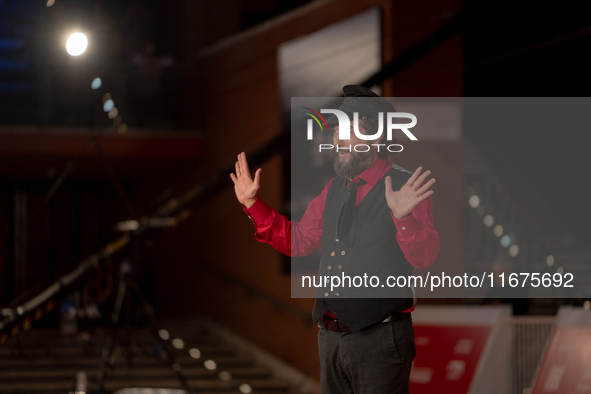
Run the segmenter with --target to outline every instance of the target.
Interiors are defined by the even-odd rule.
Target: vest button
[[[342,269],[342,265],[338,265],[338,269]]]
[[[335,256],[335,252],[333,252],[335,251],[331,252],[331,256]]]
[[[325,294],[325,297],[328,297],[329,293],[327,291]]]
[[[341,251],[341,255],[345,255],[345,251]]]
[[[402,230],[405,230],[405,227],[402,227]]]
[[[330,265],[326,268],[329,270],[333,269],[332,268],[332,266]]]
[[[339,296],[339,293],[335,293],[335,296]]]
[[[339,242],[339,238],[336,238],[335,241],[338,242]]]

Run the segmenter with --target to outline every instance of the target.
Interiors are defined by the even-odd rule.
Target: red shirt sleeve
[[[407,260],[415,267],[421,269],[429,268],[433,263],[439,252],[440,246],[440,240],[439,235],[434,226],[433,215],[433,204],[431,196],[430,196],[418,204],[407,218],[403,219],[397,219],[391,214],[397,229],[397,234],[396,239]]]
[[[272,208],[268,206],[258,197],[254,204],[250,208],[242,207],[247,214],[255,226],[255,239],[260,242],[264,242],[269,244],[282,253],[294,257],[308,255],[321,247],[322,241],[322,236],[323,216],[326,196],[332,182],[332,178],[324,188],[321,194],[314,198],[310,203],[300,221],[289,221],[285,216],[278,213]]]

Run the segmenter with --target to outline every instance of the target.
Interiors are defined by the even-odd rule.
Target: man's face
[[[370,167],[377,157],[377,152],[373,146],[368,152],[357,152],[354,148],[356,145],[363,144],[370,146],[377,141],[370,141],[362,140],[353,132],[353,121],[349,123],[350,131],[350,139],[342,140],[339,137],[339,124],[334,126],[333,144],[335,147],[335,160],[334,164],[336,175],[353,178],[359,175],[366,169]],[[359,131],[363,134],[367,134],[363,126],[363,122],[359,120]],[[360,147],[359,150],[365,150],[365,147]]]

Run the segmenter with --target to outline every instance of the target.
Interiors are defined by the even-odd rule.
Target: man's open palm
[[[385,180],[386,189],[385,194],[387,203],[393,214],[398,219],[403,219],[407,217],[418,203],[435,193],[429,189],[435,182],[434,178],[425,183],[426,178],[432,173],[426,170],[421,176],[422,167],[418,167],[417,169],[402,188],[398,191],[393,191],[391,177],[387,176]]]
[[[236,169],[236,174],[232,173],[229,175],[234,183],[236,195],[239,202],[249,208],[256,200],[258,191],[260,187],[260,176],[262,169],[260,168],[256,171],[254,179],[252,179],[246,158],[245,152],[238,155],[238,160],[235,165]]]

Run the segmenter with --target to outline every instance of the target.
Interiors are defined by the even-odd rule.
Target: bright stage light
[[[69,55],[74,56],[79,56],[83,54],[86,50],[88,46],[88,40],[86,36],[82,33],[73,33],[68,39],[66,45],[66,49]]]
[[[92,89],[95,90],[99,89],[102,85],[102,81],[101,78],[98,77],[94,79],[91,84]]]
[[[111,99],[109,99],[104,102],[103,107],[104,112],[110,112],[115,106],[115,104],[113,100]]]

